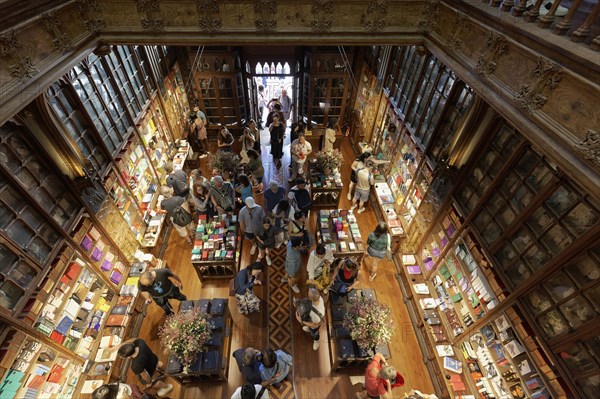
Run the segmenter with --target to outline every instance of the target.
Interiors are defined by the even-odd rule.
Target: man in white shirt
[[[319,330],[324,320],[325,310],[324,301],[317,288],[313,286],[309,286],[308,291],[308,298],[299,301],[296,311],[296,318],[303,326],[303,331],[307,332],[313,337],[313,350],[318,350],[320,343],[320,337]]]
[[[263,390],[261,385],[254,385],[247,383],[240,387],[238,387],[231,397],[231,399],[270,399],[268,389]],[[262,394],[259,396],[257,396],[261,391],[262,389]]]
[[[316,249],[311,252],[308,259],[307,265],[308,279],[311,280],[317,280],[322,274],[325,267],[332,264],[334,260],[333,253],[331,249],[327,248],[322,244],[317,244]]]
[[[300,134],[296,140],[291,144],[291,162],[292,174],[288,181],[293,183],[299,175],[304,175],[304,168],[307,157],[312,151],[312,145],[308,142],[303,134]]]
[[[359,204],[359,208],[357,212],[361,213],[365,211],[364,204],[368,201],[370,193],[370,189],[373,184],[374,186],[374,178],[371,172],[373,165],[372,163],[368,162],[363,169],[361,169],[356,172],[357,180],[356,187],[353,200],[353,204],[350,210],[354,210],[357,206],[357,201]]]

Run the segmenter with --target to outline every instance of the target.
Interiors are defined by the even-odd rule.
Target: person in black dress
[[[282,167],[281,166],[281,162],[283,146],[283,142],[285,131],[285,125],[281,122],[279,114],[273,115],[273,122],[269,128],[271,140],[271,153],[273,157],[274,162],[278,168]]]

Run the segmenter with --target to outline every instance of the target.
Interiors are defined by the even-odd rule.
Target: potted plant
[[[343,156],[341,152],[336,149],[326,151],[320,151],[316,153],[317,168],[326,175],[330,175],[334,173],[342,164]]]
[[[210,340],[212,336],[212,324],[210,320],[210,316],[201,312],[197,307],[190,310],[173,314],[167,318],[164,325],[159,328],[159,335],[163,348],[170,353],[176,356],[186,371],[196,359],[198,354],[206,350],[206,342]]]
[[[394,329],[392,321],[390,317],[391,310],[388,306],[366,297],[356,297],[351,303],[349,308],[344,317],[343,325],[350,333],[351,338],[357,342],[359,348],[367,352],[371,350],[376,351],[375,348],[380,344],[389,342],[394,333]]]
[[[232,152],[226,151],[219,151],[215,154],[212,154],[210,158],[209,165],[217,174],[223,176],[226,180],[231,175],[235,176],[238,170],[239,166],[241,160],[239,156]]]

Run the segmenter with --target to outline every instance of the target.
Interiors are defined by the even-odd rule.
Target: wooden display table
[[[206,278],[232,278],[237,273],[239,264],[239,252],[241,249],[241,240],[238,239],[238,229],[236,216],[233,216],[231,220],[221,216],[216,217],[209,221],[202,214],[199,219],[196,234],[196,238],[192,252],[191,260],[201,282]],[[240,246],[238,249],[238,242]]]
[[[374,290],[370,289],[354,289],[349,292],[346,297],[342,298],[336,302],[333,297],[327,310],[326,315],[328,326],[327,331],[330,344],[329,348],[332,370],[335,371],[342,368],[355,367],[365,368],[371,361],[374,354],[371,350],[365,351],[358,347],[357,343],[353,341],[348,330],[343,327],[343,320],[353,298],[359,296],[363,296],[376,299],[376,294]],[[390,351],[387,343],[377,346],[376,351],[382,353],[386,359],[390,359]]]
[[[227,375],[229,364],[232,334],[232,319],[228,309],[228,299],[220,298],[209,299],[191,300],[182,302],[180,310],[183,311],[190,310],[197,306],[203,312],[210,314],[213,325],[213,337],[207,344],[207,350],[198,354],[196,360],[185,373],[182,366],[174,355],[169,355],[166,374],[175,379],[181,384],[193,382],[212,381],[227,381]]]
[[[332,176],[327,176],[317,170],[316,165],[316,160],[313,159],[308,161],[308,165],[312,203],[312,209],[334,209],[339,208],[339,204],[343,187],[341,179],[336,179]]]
[[[325,245],[331,249],[335,258],[355,257],[360,265],[366,246],[366,242],[364,242],[360,234],[356,220],[352,211],[346,210],[322,210],[318,212],[316,222],[317,241],[323,241]],[[344,227],[342,231],[344,238],[340,237],[340,232],[336,231],[335,222],[341,222]]]

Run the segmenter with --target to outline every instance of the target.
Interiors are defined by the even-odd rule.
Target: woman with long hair
[[[387,257],[391,257],[391,240],[388,231],[387,224],[383,222],[380,222],[369,236],[367,242],[367,247],[365,255],[365,262],[369,265],[370,275],[369,280],[373,281],[377,275],[377,271],[380,261],[387,256]]]

